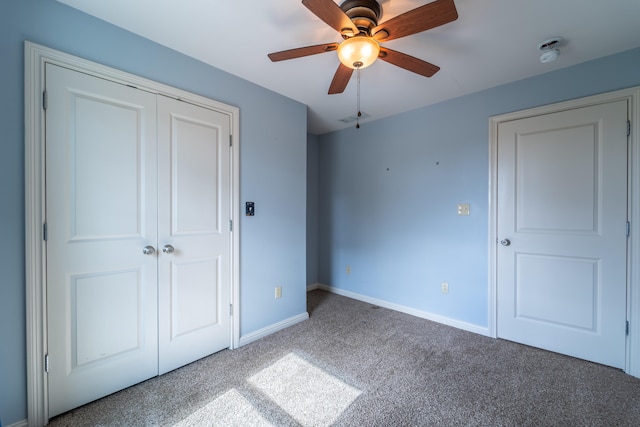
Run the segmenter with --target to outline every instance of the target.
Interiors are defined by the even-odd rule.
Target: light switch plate
[[[457,214],[461,216],[469,216],[470,214],[470,204],[466,203],[464,204],[458,204],[457,207]]]

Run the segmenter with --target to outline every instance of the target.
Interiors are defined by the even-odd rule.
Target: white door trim
[[[640,96],[640,87],[626,89],[549,105],[511,113],[490,117],[489,124],[489,252],[488,324],[490,336],[497,337],[497,171],[497,145],[498,125],[505,122],[572,109],[624,99],[629,100],[631,129],[629,140],[628,171],[628,217],[631,224],[627,255],[627,319],[630,325],[626,348],[626,363],[625,372],[636,377],[640,377],[640,267],[637,254],[640,254]]]
[[[227,114],[230,119],[231,142],[231,217],[234,224],[231,241],[231,279],[232,327],[230,333],[231,348],[238,348],[240,343],[239,264],[239,158],[240,150],[239,127],[239,108],[225,104],[74,56],[26,41],[25,46],[25,240],[26,320],[27,388],[28,426],[42,426],[48,423],[48,401],[45,369],[46,339],[46,272],[44,267],[46,262],[43,225],[45,221],[44,126],[43,94],[45,85],[44,63],[51,63],[150,92],[182,100]]]

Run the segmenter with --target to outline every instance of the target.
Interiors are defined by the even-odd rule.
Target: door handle
[[[173,253],[175,249],[174,248],[172,245],[166,244],[168,245],[163,246],[162,250],[165,254],[169,254]]]
[[[155,251],[154,247],[150,246],[147,246],[143,248],[142,252],[146,255],[152,255],[156,252]]]
[[[504,239],[500,241],[501,245],[505,246],[509,246],[511,243],[509,239]]]

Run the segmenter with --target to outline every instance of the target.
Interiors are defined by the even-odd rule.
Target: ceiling
[[[640,0],[454,0],[460,17],[452,23],[414,35],[381,44],[440,66],[441,70],[429,79],[380,61],[361,71],[361,110],[370,116],[363,123],[521,79],[551,71],[640,46]],[[320,134],[355,125],[340,120],[356,114],[356,72],[343,94],[328,95],[327,91],[339,63],[335,51],[273,64],[267,57],[268,53],[302,46],[341,41],[340,35],[314,15],[297,0],[111,0],[107,1],[57,0],[63,3],[307,105],[309,133]],[[431,0],[382,0],[382,22],[427,3]],[[564,37],[560,57],[554,62],[543,64],[539,61],[538,43],[555,36]]]

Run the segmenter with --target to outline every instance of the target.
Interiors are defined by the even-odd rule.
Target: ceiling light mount
[[[539,60],[543,63],[553,62],[559,56],[560,52],[557,46],[563,42],[564,38],[560,37],[553,37],[542,42],[538,44],[538,48],[542,53]]]

